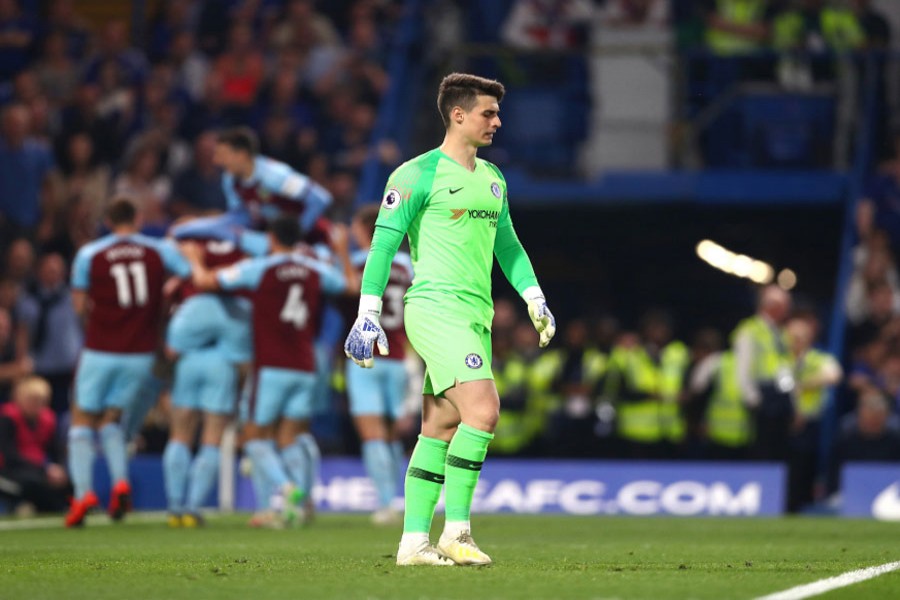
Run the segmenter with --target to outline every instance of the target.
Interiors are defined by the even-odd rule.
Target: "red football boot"
[[[126,513],[131,511],[131,489],[129,484],[126,480],[121,480],[115,484],[112,490],[108,510],[108,514],[113,521],[121,521]]]
[[[83,525],[86,515],[100,504],[95,492],[91,491],[86,493],[82,499],[78,500],[72,499],[70,509],[65,519],[65,526],[68,528],[79,527]]]

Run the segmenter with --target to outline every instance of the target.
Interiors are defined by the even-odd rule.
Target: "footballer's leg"
[[[182,526],[190,528],[202,526],[205,522],[200,514],[200,510],[209,496],[218,476],[220,460],[220,446],[224,431],[229,421],[229,415],[212,412],[203,412],[202,423],[201,446],[190,466],[185,511],[182,520]]]
[[[362,458],[367,474],[374,484],[378,498],[378,509],[372,514],[372,519],[375,524],[391,524],[400,519],[399,515],[393,510],[391,503],[396,493],[399,468],[388,440],[388,426],[385,407],[388,400],[382,382],[384,378],[382,371],[396,361],[382,360],[375,363],[373,369],[360,369],[354,366],[352,361],[348,361],[346,372],[350,413],[361,441]]]
[[[72,408],[72,421],[68,435],[68,461],[69,471],[74,488],[74,497],[65,521],[66,527],[76,527],[82,525],[88,512],[100,504],[93,489],[92,474],[94,461],[96,456],[94,436],[98,415],[86,412],[76,405]]]
[[[446,466],[446,459],[449,441],[453,436],[459,423],[459,415],[453,406],[445,399],[436,398],[433,394],[425,394],[423,398],[422,432],[413,451],[405,479],[405,501],[404,526],[397,556],[397,564],[401,566],[431,565],[438,566],[453,566],[455,562],[440,555],[431,544],[429,536],[435,509],[444,483]],[[425,380],[425,391],[431,391],[429,377],[426,371]]]
[[[163,470],[168,514],[167,521],[170,527],[181,527],[184,510],[184,502],[191,461],[191,447],[199,420],[199,412],[193,408],[176,405],[177,392],[173,390],[173,406],[170,437],[166,445],[163,455]],[[178,385],[176,379],[176,390]]]
[[[199,510],[208,497],[218,477],[220,458],[220,446],[222,437],[236,403],[238,379],[237,370],[230,365],[223,353],[215,349],[207,349],[199,352],[202,370],[201,385],[195,390],[203,416],[202,425],[201,446],[191,465],[187,493],[187,503],[182,525],[189,527],[194,527],[204,524]]]
[[[471,504],[482,466],[499,417],[499,399],[494,381],[489,379],[463,382],[445,391],[445,396],[459,412],[461,422],[449,444],[447,460],[445,489],[446,519],[445,527],[437,545],[438,550],[458,564],[469,565],[482,565],[492,563],[490,557],[479,549],[472,538],[470,520]]]
[[[253,421],[248,423],[246,429],[248,441],[245,445],[245,450],[250,458],[254,469],[259,471],[276,491],[270,499],[256,499],[259,504],[269,503],[269,510],[282,512],[289,508],[283,497],[292,493],[294,487],[277,451],[274,435],[288,391],[285,379],[279,369],[264,367],[257,372],[255,389],[251,397],[250,413]]]
[[[318,445],[310,432],[310,421],[314,408],[314,396],[317,385],[317,375],[300,371],[283,372],[284,376],[292,381],[282,411],[282,417],[278,425],[276,437],[281,458],[286,469],[295,486],[290,495],[285,498],[287,511],[294,507],[301,510],[292,514],[287,514],[288,518],[307,524],[312,517],[312,498],[313,488],[318,475],[318,466],[320,455]]]
[[[120,425],[122,410],[115,408],[110,408],[104,413],[99,431],[100,441],[113,483],[108,510],[110,517],[115,521],[121,520],[127,512],[131,511],[131,489],[128,474],[128,460],[125,442],[124,433]]]

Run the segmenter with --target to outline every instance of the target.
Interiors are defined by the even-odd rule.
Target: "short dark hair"
[[[268,227],[269,232],[272,234],[277,242],[287,247],[292,247],[301,241],[303,237],[299,222],[295,216],[280,216],[273,220]]]
[[[475,106],[478,95],[494,96],[498,102],[502,101],[505,91],[503,84],[497,81],[470,74],[458,73],[452,73],[443,78],[439,87],[437,102],[438,108],[445,127],[450,128],[450,113],[456,105],[468,112]]]
[[[115,197],[106,209],[106,218],[111,226],[124,225],[131,225],[135,224],[137,217],[137,208],[131,200],[125,197]]]
[[[248,127],[236,127],[220,131],[217,138],[217,143],[228,145],[233,149],[243,151],[252,157],[258,155],[260,146],[258,137],[254,131]]]
[[[374,229],[380,210],[380,204],[373,202],[362,206],[355,212],[353,219],[358,221],[363,225],[370,236],[374,236]]]

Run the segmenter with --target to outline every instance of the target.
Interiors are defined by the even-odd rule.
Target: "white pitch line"
[[[799,586],[758,598],[754,600],[801,600],[822,594],[840,588],[848,586],[883,575],[893,571],[900,570],[900,561],[843,573],[839,575]]]

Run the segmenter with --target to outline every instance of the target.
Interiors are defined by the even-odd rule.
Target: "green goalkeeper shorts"
[[[461,382],[494,378],[491,368],[492,352],[490,329],[462,311],[455,311],[438,303],[417,301],[406,304],[404,313],[405,327],[409,341],[426,365],[424,379],[423,394],[442,396],[443,392]]]

